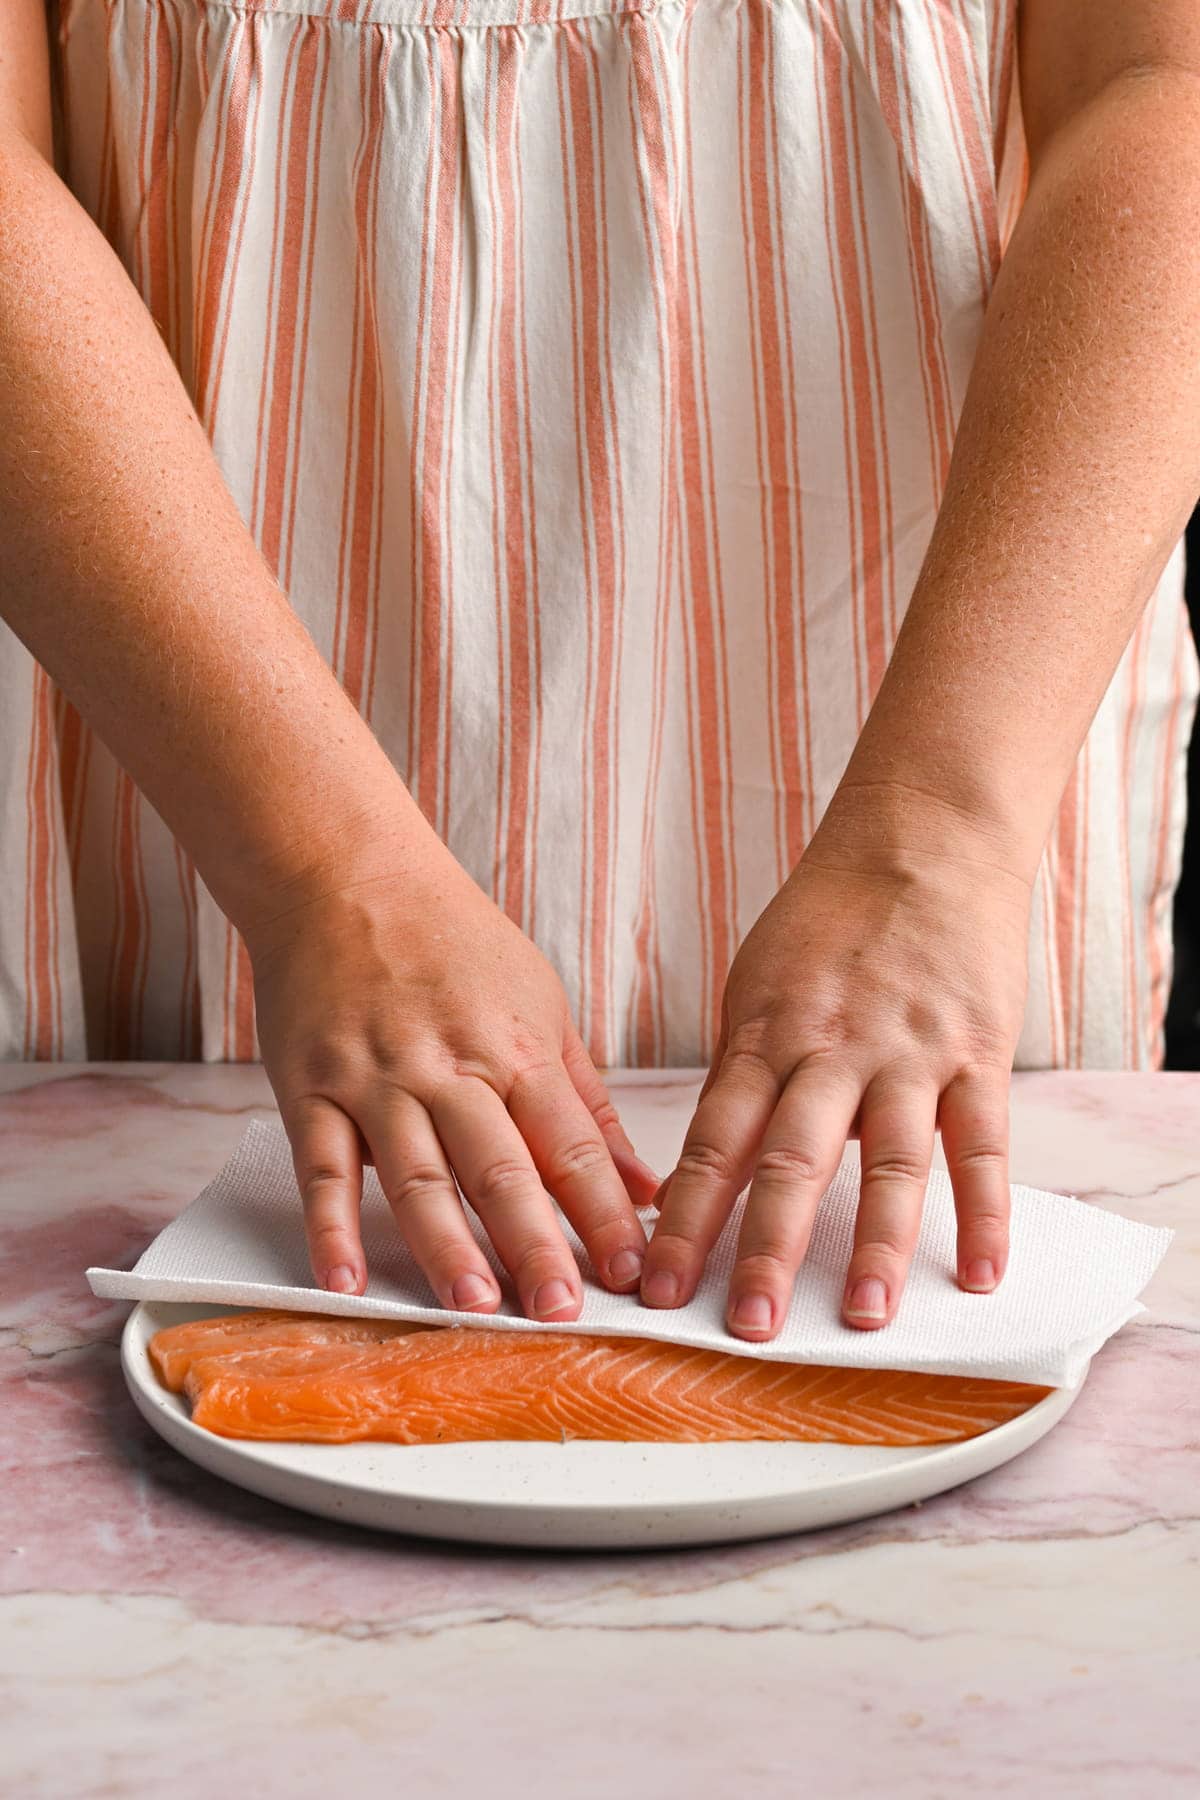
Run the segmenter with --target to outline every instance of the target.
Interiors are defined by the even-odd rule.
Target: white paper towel
[[[838,1317],[859,1189],[857,1152],[849,1151],[823,1201],[786,1321],[772,1343],[753,1344],[731,1337],[724,1328],[726,1293],[744,1200],[738,1204],[691,1303],[675,1311],[651,1310],[599,1286],[581,1243],[562,1222],[585,1277],[581,1319],[568,1325],[530,1321],[518,1313],[510,1284],[473,1212],[467,1215],[505,1293],[501,1312],[487,1317],[441,1310],[399,1234],[372,1169],[366,1172],[362,1223],[370,1280],[365,1296],[334,1295],[312,1287],[290,1150],[281,1125],[255,1122],[222,1172],[153,1242],[131,1271],[92,1268],[87,1277],[99,1297],[216,1303],[467,1324],[481,1328],[636,1335],[775,1360],[946,1373],[1070,1387],[1078,1385],[1095,1350],[1142,1308],[1137,1299],[1174,1236],[1061,1195],[1014,1185],[1011,1260],[1001,1288],[989,1296],[965,1294],[955,1284],[955,1220],[949,1179],[939,1170],[931,1175],[916,1253],[897,1319],[882,1330],[863,1332],[844,1326]]]

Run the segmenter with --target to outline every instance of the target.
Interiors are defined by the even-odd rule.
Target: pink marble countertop
[[[1075,1408],[1048,1438],[1002,1470],[923,1506],[824,1533],[731,1548],[603,1557],[486,1552],[364,1534],[291,1513],[204,1475],[155,1439],[126,1398],[117,1359],[124,1308],[91,1297],[82,1269],[129,1260],[219,1166],[270,1094],[256,1068],[0,1066],[0,1366],[4,1400],[0,1516],[0,1791],[7,1797],[208,1796],[226,1780],[238,1796],[395,1793],[515,1800],[542,1789],[578,1800],[687,1800],[730,1792],[932,1800],[962,1792],[1151,1800],[1200,1790],[1200,1076],[1032,1074],[1014,1082],[1013,1177],[1177,1228],[1178,1237],[1146,1297],[1151,1310],[1104,1349]],[[668,1074],[617,1095],[638,1146],[665,1166],[676,1148],[695,1087]]]

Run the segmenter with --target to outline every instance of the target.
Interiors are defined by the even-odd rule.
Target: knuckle
[[[928,1176],[928,1159],[915,1151],[893,1149],[872,1154],[863,1159],[862,1172],[862,1181],[897,1183],[924,1186]]]
[[[1009,1216],[1006,1211],[993,1207],[971,1207],[969,1214],[969,1224],[972,1231],[977,1234],[991,1234],[1002,1235],[1007,1232],[1009,1225]]]
[[[364,1048],[373,1073],[394,1076],[406,1059],[409,1045],[397,1030],[395,1020],[389,1017],[384,1020],[369,1020],[364,1031]]]
[[[339,1092],[355,1077],[359,1064],[359,1054],[344,1037],[338,1036],[324,1036],[307,1045],[303,1052],[300,1063],[306,1084],[318,1094]]]
[[[471,1083],[475,1088],[489,1089],[503,1100],[507,1085],[498,1079],[486,1059],[447,1054],[430,1059],[428,1069],[416,1090],[429,1111],[453,1106],[463,1098],[464,1090],[471,1091]]]
[[[739,1172],[737,1163],[729,1151],[718,1145],[699,1140],[685,1144],[680,1156],[676,1173],[682,1177],[708,1182],[728,1183],[736,1180]]]
[[[910,1254],[914,1241],[913,1234],[899,1229],[876,1227],[869,1238],[865,1239],[855,1247],[855,1263],[870,1267],[903,1259]]]
[[[955,1025],[947,1016],[943,1004],[925,994],[899,996],[897,1010],[899,1020],[910,1043],[925,1050],[943,1054],[953,1052]]]
[[[947,1147],[959,1155],[968,1155],[977,1149],[998,1150],[1007,1135],[1007,1122],[993,1114],[974,1108],[970,1113],[954,1112],[942,1124],[943,1136],[947,1143]]]
[[[440,1275],[450,1276],[459,1273],[465,1268],[471,1268],[470,1251],[453,1233],[439,1232],[425,1240],[422,1246],[423,1258],[426,1265]]]
[[[666,1267],[676,1270],[691,1263],[696,1253],[696,1245],[687,1235],[679,1231],[663,1230],[661,1226],[655,1231],[648,1253],[647,1266],[656,1269]]]
[[[535,1098],[539,1090],[543,1091],[557,1078],[561,1079],[561,1060],[548,1054],[545,1045],[510,1046],[509,1058],[508,1100],[519,1104],[525,1098]]]
[[[642,1234],[640,1226],[616,1212],[606,1213],[600,1216],[589,1219],[578,1226],[580,1236],[584,1239],[593,1253],[603,1256],[606,1252],[636,1242]]]
[[[605,1132],[619,1127],[619,1116],[615,1106],[611,1099],[606,1098],[592,1106],[590,1110],[599,1130]]]
[[[387,1199],[393,1208],[400,1209],[436,1194],[441,1194],[452,1188],[452,1184],[446,1172],[435,1164],[422,1165],[418,1164],[408,1169],[387,1188]]]
[[[815,992],[810,995],[805,1020],[803,1061],[807,1064],[836,1064],[856,1049],[863,1035],[861,1021],[856,1012],[837,994]]]
[[[569,1286],[574,1286],[571,1276],[576,1272],[573,1262],[569,1271],[565,1266],[562,1249],[551,1240],[538,1238],[524,1245],[516,1254],[511,1265],[511,1271],[519,1289],[529,1291],[536,1289],[544,1280],[557,1277],[567,1279]]]
[[[720,1076],[759,1086],[769,1082],[773,1085],[778,1082],[780,1074],[767,1046],[768,1028],[765,1022],[738,1027],[731,1035],[720,1065]]]
[[[807,1185],[816,1182],[820,1177],[821,1172],[816,1156],[798,1146],[779,1144],[764,1150],[758,1160],[756,1175],[771,1182],[779,1180]]]
[[[1011,1071],[1011,1059],[1001,1048],[995,1056],[958,1062],[946,1092],[966,1115],[982,1109],[990,1113],[1006,1109],[1008,1088]]]
[[[300,1185],[303,1195],[307,1198],[315,1198],[331,1189],[335,1191],[335,1196],[346,1188],[349,1179],[345,1172],[331,1165],[315,1163],[306,1166],[300,1176]]]
[[[960,1146],[954,1151],[953,1164],[959,1170],[965,1172],[1003,1173],[1007,1163],[1007,1147],[999,1142],[983,1140]]]
[[[551,1156],[549,1171],[552,1181],[564,1183],[602,1171],[609,1162],[608,1151],[601,1140],[586,1139],[575,1141],[556,1148]]]
[[[793,1259],[790,1247],[783,1239],[761,1241],[752,1249],[738,1257],[738,1267],[742,1276],[762,1277],[773,1284],[781,1276],[790,1279]]]
[[[573,1222],[579,1234],[593,1240],[610,1232],[620,1232],[627,1238],[631,1229],[637,1234],[642,1231],[635,1211],[628,1202],[606,1195],[588,1200],[586,1205],[573,1208]]]
[[[503,1159],[486,1166],[481,1172],[475,1185],[475,1197],[482,1206],[506,1205],[529,1194],[531,1183],[530,1171],[518,1160]]]
[[[310,1244],[313,1248],[333,1244],[340,1246],[346,1242],[349,1235],[346,1227],[343,1223],[332,1220],[317,1220],[310,1222],[308,1234]]]

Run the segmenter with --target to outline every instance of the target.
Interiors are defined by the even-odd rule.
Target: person
[[[959,1283],[989,1293],[1006,1267],[1010,1068],[1157,1065],[1195,662],[1181,608],[1179,539],[1200,484],[1200,18],[1191,0],[952,0],[948,5],[814,0],[212,0],[64,0],[47,33],[39,0],[4,0],[0,84],[0,508],[4,783],[0,1003],[8,1055],[263,1057],[293,1148],[316,1280],[355,1293],[367,1280],[356,1212],[368,1161],[440,1303],[487,1312],[501,1297],[459,1199],[475,1207],[530,1316],[575,1318],[583,1290],[559,1217],[575,1225],[602,1282],[663,1308],[686,1301],[741,1188],[750,1187],[728,1299],[730,1331],[752,1341],[776,1333],[830,1175],[857,1134],[863,1179],[843,1317],[871,1330],[895,1316],[939,1128],[957,1202]],[[597,1068],[606,1063],[708,1066],[681,1156],[661,1186],[625,1136]],[[648,1249],[635,1207],[659,1204]]]

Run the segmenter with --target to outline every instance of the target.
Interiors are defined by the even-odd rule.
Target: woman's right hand
[[[481,891],[439,842],[426,839],[414,857],[412,844],[398,844],[389,868],[374,845],[366,866],[351,862],[245,933],[253,967],[260,1048],[293,1150],[314,1275],[331,1292],[361,1293],[367,1280],[359,1219],[362,1166],[372,1161],[400,1230],[442,1306],[458,1310],[492,1312],[501,1302],[497,1282],[466,1221],[459,1189],[478,1213],[529,1317],[568,1320],[579,1316],[582,1280],[552,1204],[556,1200],[586,1246],[599,1277],[613,1292],[637,1291],[646,1238],[634,1207],[651,1203],[659,1180],[636,1155],[573,1023],[561,982],[536,947]]]

